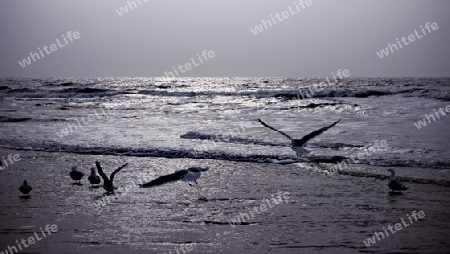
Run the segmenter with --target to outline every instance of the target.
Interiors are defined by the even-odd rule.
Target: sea
[[[0,175],[7,183],[0,189],[0,198],[9,202],[0,211],[10,222],[10,226],[0,226],[1,250],[15,243],[25,231],[31,233],[40,226],[33,218],[38,217],[44,221],[54,219],[56,224],[65,229],[59,238],[48,239],[50,248],[63,249],[67,244],[78,252],[99,253],[122,250],[151,253],[185,253],[179,248],[193,243],[192,253],[224,252],[266,253],[361,252],[439,252],[449,248],[447,226],[443,221],[449,218],[450,152],[450,78],[349,78],[330,81],[323,78],[200,78],[116,77],[112,78],[0,78],[0,158],[2,169]],[[88,175],[96,160],[100,160],[110,171],[128,162],[129,166],[116,175],[115,181],[119,188],[114,196],[106,196],[101,188],[95,189],[84,179],[83,186],[73,185],[68,174],[72,165],[76,165]],[[424,210],[425,214],[439,213],[429,224],[416,227],[388,237],[369,248],[362,242],[390,223],[394,224],[413,210]],[[179,182],[149,189],[139,189],[138,184],[189,166],[210,166],[194,186]],[[290,139],[260,124],[259,119],[294,138],[300,138],[340,119],[339,123],[306,144],[309,154],[299,157],[290,147]],[[258,207],[281,191],[290,193],[289,200],[247,219],[251,207]],[[395,169],[398,179],[411,187],[401,195],[389,195],[387,184],[390,168]],[[30,199],[19,199],[18,187],[25,177],[34,188]],[[20,163],[13,164],[6,158],[10,153],[21,155]],[[233,226],[229,221],[240,217],[243,223]],[[36,252],[47,252],[45,247],[35,244]],[[30,209],[34,210],[33,215],[23,215]],[[56,209],[48,209],[50,200]],[[344,222],[348,220],[352,221],[348,229]],[[372,222],[368,213],[378,218]],[[391,219],[380,219],[388,213]],[[402,204],[400,210],[392,206]],[[434,241],[425,245],[424,240]]]

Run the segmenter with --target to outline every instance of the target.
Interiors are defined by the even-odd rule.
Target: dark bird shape
[[[89,177],[88,178],[88,179],[91,184],[93,188],[94,186],[95,185],[100,184],[101,180],[99,174],[98,176],[94,167],[91,168],[91,173]]]
[[[167,183],[181,180],[182,181],[188,182],[188,184],[191,185],[189,182],[194,181],[197,185],[197,179],[200,178],[202,172],[206,172],[210,168],[190,167],[190,168],[182,170],[178,170],[171,174],[167,175],[161,176],[156,179],[144,184],[140,184],[141,189],[142,188],[148,188],[160,185]]]
[[[78,184],[81,184],[80,180],[81,180],[84,175],[84,173],[83,173],[79,171],[78,171],[76,166],[72,166],[71,173],[70,171],[70,176],[74,181],[78,181]]]
[[[24,180],[22,185],[19,188],[20,192],[24,194],[24,195],[28,195],[31,192],[32,188],[33,187],[29,186],[26,180]]]
[[[400,182],[401,181],[396,180],[395,171],[394,169],[388,169],[387,171],[391,172],[390,180],[389,181],[388,186],[394,193],[394,190],[399,190],[399,191],[403,190],[407,190],[409,189]]]
[[[99,174],[102,178],[104,182],[103,184],[103,188],[108,192],[106,193],[114,193],[114,190],[118,188],[116,187],[114,187],[113,183],[114,177],[117,173],[125,167],[129,163],[126,163],[120,167],[113,171],[113,173],[111,173],[110,178],[107,177],[103,171],[103,170],[98,161],[96,161],[96,166]]]
[[[293,139],[292,137],[285,133],[272,127],[265,123],[260,119],[257,120],[264,126],[277,132],[290,139],[291,141],[291,147],[297,154],[297,156],[302,156],[305,154],[307,154],[311,152],[303,147],[304,144],[310,140],[326,131],[337,124],[341,119],[335,122],[330,125],[317,130],[310,133],[304,136],[303,138],[299,139]]]

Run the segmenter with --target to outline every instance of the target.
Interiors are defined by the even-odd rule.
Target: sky
[[[1,0],[0,5],[0,77],[160,77],[173,70],[173,66],[181,65],[184,73],[177,69],[179,76],[192,77],[326,77],[340,69],[349,71],[351,77],[450,77],[450,18],[447,13],[450,8],[450,0],[310,0],[309,6],[292,0],[128,0],[88,0],[66,1],[42,0]],[[381,58],[378,54],[390,44],[396,44],[403,36],[408,44],[402,43]],[[424,33],[420,29],[427,23],[437,23],[437,29]],[[203,56],[201,64],[198,55],[205,51],[213,51],[214,57]],[[68,32],[78,32],[79,38],[68,39]],[[255,27],[261,25],[260,33],[254,34]],[[405,38],[412,34],[415,40],[410,42]],[[36,55],[40,54],[38,48],[43,52],[39,60]],[[30,57],[28,65],[22,61]],[[188,62],[191,66],[190,70],[185,70]],[[126,5],[128,12],[120,11]],[[262,25],[262,20],[266,21],[267,28]],[[35,62],[30,56],[34,52]],[[286,18],[280,15],[285,11]],[[53,51],[49,48],[54,43]],[[48,53],[43,50],[46,45]]]

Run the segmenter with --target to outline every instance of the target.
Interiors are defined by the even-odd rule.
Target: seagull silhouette
[[[99,174],[102,178],[104,182],[103,184],[103,188],[108,192],[106,193],[114,193],[114,189],[117,189],[117,187],[114,187],[113,183],[114,177],[118,172],[126,166],[127,166],[128,163],[126,163],[111,173],[110,178],[107,177],[103,171],[102,167],[100,166],[100,162],[96,161],[96,166]]]
[[[394,192],[394,190],[399,190],[399,191],[403,190],[407,190],[409,189],[400,182],[401,181],[396,180],[395,171],[394,169],[388,169],[387,171],[391,172],[391,174],[390,179],[388,183],[388,187]]]
[[[77,166],[72,166],[71,173],[70,171],[70,176],[74,181],[78,181],[78,183],[73,183],[76,184],[80,184],[81,186],[81,182],[80,181],[84,175],[85,174],[77,170]]]
[[[328,126],[322,128],[318,130],[312,132],[304,136],[303,138],[299,139],[293,139],[292,137],[285,133],[270,126],[264,122],[260,119],[257,120],[264,126],[277,132],[290,139],[291,141],[291,147],[297,154],[297,156],[302,156],[311,152],[303,147],[304,144],[315,137],[321,134],[332,127],[336,125],[341,119]]]
[[[99,176],[100,175],[97,175],[94,167],[92,167],[91,170],[91,174],[88,178],[88,179],[91,184],[93,188],[94,186],[95,185],[100,184],[101,180]],[[98,187],[97,185],[96,189]]]
[[[31,192],[32,188],[33,187],[29,186],[26,180],[24,180],[22,185],[19,188],[20,192],[24,194],[24,196],[29,194]]]
[[[148,188],[160,185],[167,183],[181,180],[182,181],[188,182],[188,184],[191,185],[189,182],[193,181],[197,184],[196,180],[200,178],[202,172],[205,172],[210,169],[208,168],[194,167],[190,167],[190,168],[182,170],[178,170],[171,174],[158,177],[156,179],[144,184],[140,184],[141,189],[142,188]]]

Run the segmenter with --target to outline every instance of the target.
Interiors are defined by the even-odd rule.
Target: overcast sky
[[[166,71],[173,71],[172,66],[184,65],[204,50],[213,50],[216,56],[181,75],[193,77],[217,76],[257,77],[325,77],[339,69],[348,69],[352,77],[450,77],[450,15],[450,0],[365,0],[311,0],[312,5],[296,13],[255,35],[250,30],[277,13],[288,11],[290,6],[295,12],[299,0],[166,0],[139,0],[138,7],[120,16],[116,10],[127,5],[126,0],[86,0],[66,1],[44,0],[0,0],[0,77],[114,77],[121,76],[142,77],[163,76]],[[415,29],[423,36],[382,58],[377,53],[403,36],[413,35]],[[18,62],[45,47],[55,43],[58,38],[63,46],[48,54],[43,51],[44,57],[23,68]],[[420,28],[428,22],[436,22],[439,28],[424,36]],[[80,38],[65,44],[62,35],[66,36],[69,31],[79,31]]]

